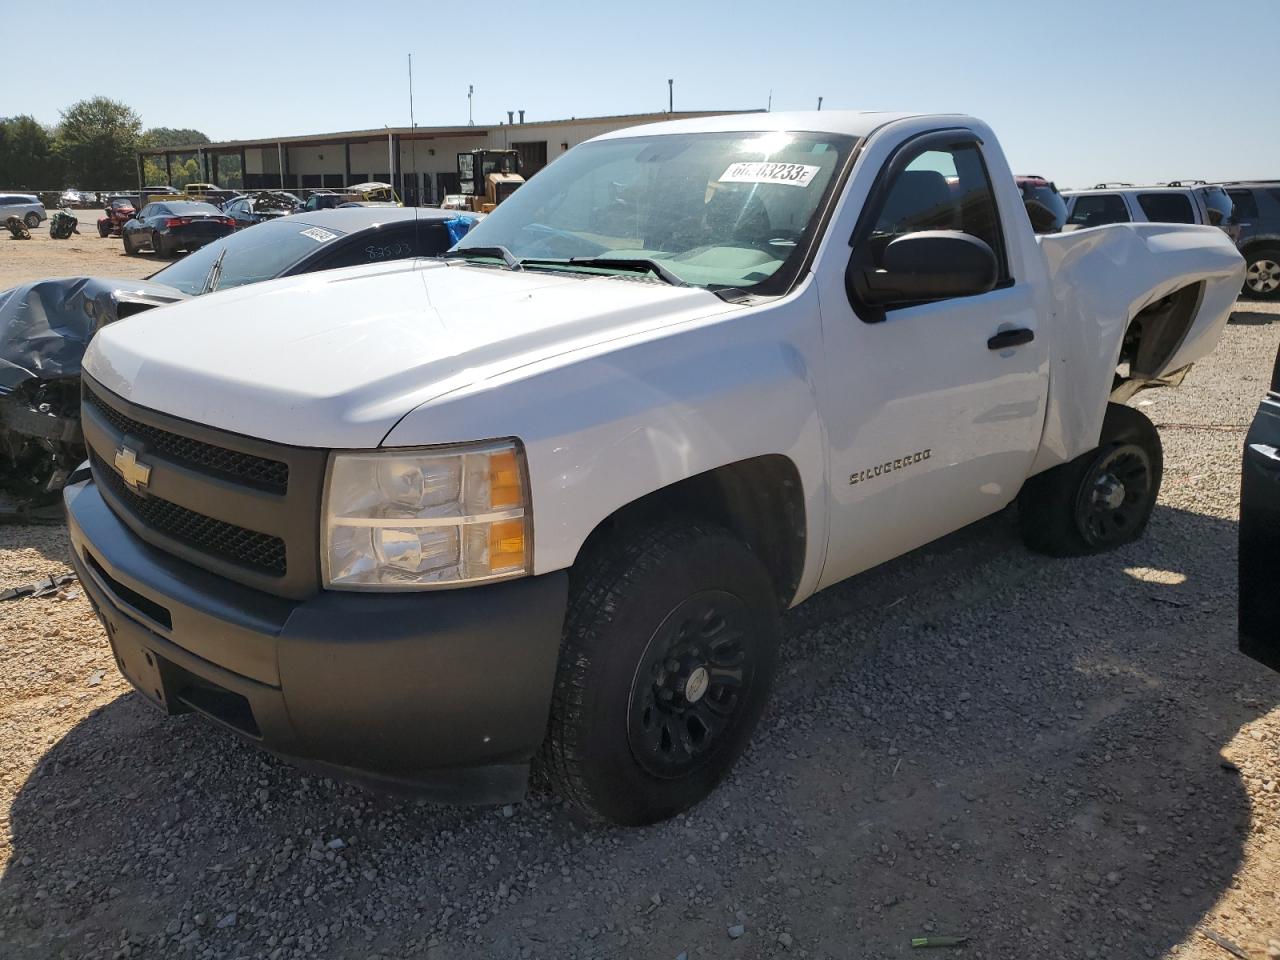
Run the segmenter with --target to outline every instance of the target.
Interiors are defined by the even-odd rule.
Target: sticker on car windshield
[[[319,227],[313,227],[308,229],[301,231],[301,235],[306,236],[320,243],[326,242],[335,238],[338,235]]]
[[[803,187],[807,187],[819,170],[820,166],[792,163],[786,163],[763,161],[745,161],[731,164],[719,178],[719,182],[732,183],[773,183]]]

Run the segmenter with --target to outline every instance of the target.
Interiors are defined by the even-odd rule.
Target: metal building
[[[146,149],[138,154],[139,183],[142,187],[143,159],[151,158],[169,174],[174,158],[198,158],[202,181],[243,189],[281,189],[336,188],[372,180],[392,183],[407,205],[436,202],[446,193],[458,193],[457,154],[479,148],[515,148],[520,152],[524,176],[529,177],[574,145],[606,132],[638,124],[745,111],[696,111],[623,115],[524,122],[524,111],[508,113],[509,122],[492,125],[429,127],[398,127]],[[226,166],[238,167],[239,177],[228,174]],[[225,163],[227,157],[239,157],[239,165]]]

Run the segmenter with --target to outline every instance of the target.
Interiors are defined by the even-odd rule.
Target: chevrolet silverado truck
[[[1135,223],[1036,237],[993,131],[968,116],[825,112],[739,115],[669,122],[608,134],[574,148],[525,185],[443,257],[353,268],[210,294],[99,331],[83,361],[83,430],[90,461],[64,492],[75,566],[105,627],[120,670],[144,697],[169,713],[196,712],[272,752],[345,777],[446,801],[509,802],[522,796],[534,768],[585,817],[631,825],[667,818],[708,794],[742,751],[765,707],[777,658],[779,613],[823,589],[1011,505],[1030,548],[1059,556],[1117,548],[1142,534],[1162,480],[1161,442],[1150,420],[1124,403],[1141,388],[1175,383],[1215,345],[1243,279],[1243,259],[1215,227]]]

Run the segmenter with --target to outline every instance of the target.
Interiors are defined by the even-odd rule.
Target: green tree
[[[155,127],[147,130],[142,134],[140,145],[143,148],[183,147],[210,143],[210,138],[196,129],[181,128]]]
[[[137,114],[127,105],[100,96],[75,103],[63,113],[57,132],[56,149],[64,164],[67,175],[79,185],[92,188],[110,188],[133,184],[136,180],[136,156],[141,134],[141,121]]]
[[[61,186],[61,175],[50,132],[31,116],[22,115],[0,120],[0,184],[10,187],[33,189],[53,189]]]

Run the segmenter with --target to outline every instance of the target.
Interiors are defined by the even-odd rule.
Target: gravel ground
[[[79,233],[64,241],[52,240],[47,221],[31,232],[31,240],[15,240],[0,224],[0,291],[27,281],[46,277],[94,275],[142,278],[160,269],[167,261],[160,261],[150,252],[134,256],[125,256],[121,239],[100,238],[97,233],[96,222],[105,213],[100,210],[71,210],[72,215],[77,216]]]
[[[972,958],[1230,958],[1203,927],[1255,960],[1279,955],[1280,867],[1280,678],[1235,651],[1235,564],[1240,442],[1276,356],[1280,308],[1242,303],[1218,350],[1177,389],[1140,394],[1135,402],[1163,428],[1166,482],[1147,537],[1114,555],[1054,561],[1024,551],[1007,512],[814,598],[784,618],[784,656],[775,698],[752,746],[722,789],[687,816],[644,830],[583,829],[545,792],[506,809],[445,808],[390,800],[298,772],[196,718],[165,719],[140,700],[115,673],[105,638],[76,586],[59,596],[0,605],[0,957],[399,958],[406,957],[885,958],[909,955],[911,936],[969,936],[957,954]],[[66,570],[67,539],[58,527],[0,527],[0,588]],[[69,261],[33,241],[11,261],[11,242],[0,240],[0,287]],[[143,272],[151,258],[126,258],[97,236],[69,242],[88,252],[73,272]]]

